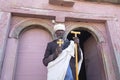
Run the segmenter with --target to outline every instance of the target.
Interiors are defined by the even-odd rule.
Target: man
[[[47,65],[48,71],[47,80],[75,80],[75,66],[74,51],[74,43],[76,43],[78,48],[78,59],[80,60],[84,59],[83,58],[81,54],[81,49],[79,49],[79,39],[76,37],[74,37],[74,41],[67,41],[69,40],[65,39],[64,33],[65,35],[65,25],[63,24],[57,24],[54,26],[55,40],[52,40],[54,41],[48,43],[45,53],[43,60],[43,63],[46,67]],[[60,47],[57,43],[59,40],[60,38],[63,42],[63,43]],[[81,62],[80,64],[79,68],[81,66]]]

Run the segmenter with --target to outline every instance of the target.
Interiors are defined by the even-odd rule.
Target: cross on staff
[[[72,31],[70,32],[75,35],[76,38],[78,33],[79,35],[80,33],[81,32]]]
[[[60,48],[63,43],[64,43],[62,39],[59,39],[57,42],[57,43],[59,46]]]
[[[78,78],[78,56],[77,53],[78,55],[77,51],[78,52],[77,48],[77,44],[75,42],[75,57],[76,69],[76,80],[80,80]],[[75,35],[76,38],[78,33],[79,35],[80,33],[81,32],[72,31],[70,32]]]

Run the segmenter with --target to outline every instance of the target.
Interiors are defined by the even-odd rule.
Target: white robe
[[[70,41],[70,45],[65,49],[64,49],[60,55],[53,61],[49,62],[48,67],[47,65],[48,72],[47,76],[47,80],[64,80],[66,73],[70,60],[73,55],[74,58],[74,42],[72,41]],[[81,59],[79,62],[79,69],[80,71],[82,60],[83,60],[83,56],[81,55],[82,58]]]

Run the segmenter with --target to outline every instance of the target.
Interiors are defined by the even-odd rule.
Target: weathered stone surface
[[[6,44],[8,33],[10,22],[11,14],[9,13],[4,12],[0,12],[0,74],[1,72],[1,71],[3,60],[5,50],[6,46]]]

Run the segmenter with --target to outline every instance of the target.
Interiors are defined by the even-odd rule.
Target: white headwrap
[[[65,25],[63,24],[59,24],[61,23],[57,24],[54,26],[54,32],[56,32],[58,30],[64,30],[65,32]]]

